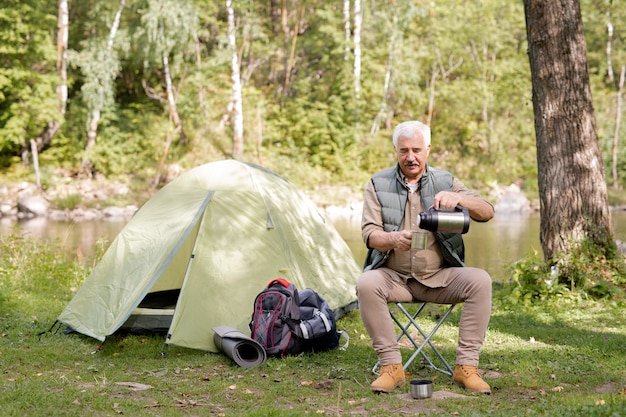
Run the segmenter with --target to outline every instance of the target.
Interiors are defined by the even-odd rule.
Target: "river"
[[[490,222],[484,223],[471,222],[469,232],[464,236],[466,247],[466,262],[468,266],[475,266],[487,270],[495,281],[507,280],[509,276],[508,267],[511,263],[523,257],[534,250],[542,253],[539,238],[540,217],[537,213],[526,215],[497,215]],[[17,223],[2,219],[0,223],[0,235],[15,234],[28,237],[58,241],[70,256],[87,261],[93,258],[97,242],[110,243],[126,224],[123,220],[114,221],[106,220],[75,222],[59,222],[38,218]],[[355,217],[339,217],[330,219],[353,252],[360,264],[365,257],[366,249],[361,240],[359,224],[360,219]],[[615,211],[611,213],[616,239],[626,242],[626,211]]]

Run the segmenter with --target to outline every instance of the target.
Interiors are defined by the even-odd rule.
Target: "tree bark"
[[[93,109],[89,117],[86,150],[90,149],[95,145],[97,138],[97,130],[101,114],[101,108],[98,107]],[[125,6],[126,0],[120,0],[120,4],[115,16],[110,30],[105,53],[109,54],[113,47],[114,40],[118,30],[122,12]],[[90,165],[90,161],[85,157],[82,164],[84,169]]]
[[[56,88],[58,106],[58,110],[61,115],[61,119],[65,116],[67,104],[68,91],[67,82],[67,64],[66,53],[68,48],[69,18],[68,0],[58,0],[57,45],[57,61],[56,65],[57,73],[60,81]],[[38,153],[49,146],[54,136],[61,127],[61,120],[53,120],[48,123],[39,136],[35,139],[23,144],[21,151],[21,158],[24,165],[29,165],[29,149],[35,159],[34,151]],[[35,148],[32,147],[34,142]]]
[[[546,261],[553,260],[558,253],[567,253],[588,238],[595,244],[605,246],[612,240],[612,231],[602,157],[598,141],[587,65],[586,46],[582,23],[579,0],[524,0],[529,57],[532,80],[532,90],[536,135],[541,222],[540,239]]]
[[[349,61],[350,55],[351,24],[350,11],[350,0],[343,0],[343,5],[344,27],[345,38],[344,40],[345,44],[344,49],[344,59],[347,63]]]
[[[356,108],[358,109],[358,102],[360,98],[361,58],[361,39],[362,19],[361,0],[355,0],[354,3],[354,88],[356,104]],[[358,121],[358,113],[357,115],[357,123]]]
[[[392,27],[388,45],[388,57],[386,69],[380,106],[377,114],[373,122],[369,134],[374,135],[379,131],[381,122],[385,119],[388,111],[388,102],[392,84],[392,80],[395,64],[395,59],[396,39],[398,35],[398,21],[396,4],[394,0],[393,4],[392,15]]]
[[[177,106],[171,74],[168,54],[164,50],[162,57],[162,61],[164,69],[164,75],[166,87],[166,93],[169,113],[170,115],[170,119],[174,125],[175,131],[178,135],[181,143],[186,144],[187,140],[179,114],[177,110]]]
[[[284,87],[283,98],[289,94],[290,83],[291,79],[291,74],[295,66],[295,55],[298,36],[299,34],[301,21],[304,15],[305,8],[304,5],[301,8],[300,13],[298,13],[293,36],[291,40],[291,45],[290,50],[289,57],[287,61],[287,65],[285,71],[285,78]]]
[[[62,115],[65,115],[67,103],[68,90],[67,85],[67,62],[66,55],[68,47],[69,25],[69,13],[67,0],[59,0],[58,5],[59,5],[57,43],[57,73],[60,79],[60,83],[57,87],[57,93],[59,110]]]
[[[622,66],[620,76],[617,95],[616,118],[612,151],[612,172],[613,188],[617,190],[621,189],[618,178],[618,165],[619,135],[621,122],[622,104],[623,89],[626,75],[626,66]]]
[[[614,74],[612,62],[612,44],[614,29],[611,19],[611,2],[609,2],[608,9],[606,13],[607,23],[607,44],[606,49],[607,71],[607,79],[611,84],[614,80]]]
[[[242,97],[240,73],[236,42],[236,35],[234,19],[234,12],[231,0],[227,0],[226,3],[228,15],[228,36],[229,42],[232,52],[231,70],[232,80],[232,92],[230,108],[232,109],[232,116],[234,132],[233,133],[233,144],[232,157],[240,160],[243,156],[243,120]]]

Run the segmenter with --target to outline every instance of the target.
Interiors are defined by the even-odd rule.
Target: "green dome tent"
[[[164,187],[142,206],[114,240],[92,272],[57,319],[78,332],[102,341],[120,329],[167,330],[166,344],[217,352],[213,339],[213,326],[229,326],[247,334],[255,296],[274,278],[281,277],[293,282],[299,289],[312,288],[323,296],[339,316],[356,306],[355,283],[361,269],[345,241],[305,195],[283,178],[268,170],[251,164],[230,160],[210,163],[188,171]]]

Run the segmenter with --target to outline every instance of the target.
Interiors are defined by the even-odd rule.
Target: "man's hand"
[[[408,230],[402,230],[404,231],[390,232],[390,234],[394,240],[395,244],[394,248],[399,250],[406,251],[411,249],[412,241],[412,232]]]
[[[372,232],[369,238],[369,246],[382,252],[386,252],[390,250],[395,249],[406,251],[410,250],[412,242],[412,232],[408,230],[389,232],[385,232],[381,230]]]
[[[478,221],[486,221],[491,219],[494,215],[494,211],[493,206],[481,198],[465,194],[457,193],[449,191],[441,191],[435,195],[433,206],[437,211],[441,208],[452,209],[458,205],[467,209],[471,218]]]
[[[436,210],[438,210],[441,208],[452,209],[459,205],[460,205],[461,199],[462,195],[458,193],[447,191],[441,191],[435,195],[434,199],[434,203],[433,205]]]

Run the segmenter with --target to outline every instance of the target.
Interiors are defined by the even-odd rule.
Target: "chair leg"
[[[445,321],[456,305],[451,305],[428,334],[423,330],[415,320],[425,307],[427,303],[423,302],[418,308],[414,314],[409,313],[401,303],[396,303],[397,307],[399,308],[409,321],[407,324],[402,324],[398,318],[390,311],[390,315],[400,330],[396,340],[399,341],[405,336],[413,345],[415,350],[408,360],[404,362],[403,367],[405,371],[420,354],[430,368],[452,377],[453,372],[452,368],[432,342],[431,339]],[[436,366],[428,355],[424,352],[424,348],[428,345],[439,359],[444,368]],[[411,337],[409,330],[414,326],[424,339],[420,345]],[[377,362],[372,369],[373,374],[378,374],[379,362]]]
[[[398,340],[404,335],[406,336],[416,349],[408,360],[403,365],[405,371],[420,354],[431,368],[447,375],[452,376],[453,370],[437,348],[432,342],[431,339],[445,321],[456,305],[451,305],[428,334],[418,325],[415,319],[423,309],[426,303],[423,303],[415,314],[411,315],[404,307],[401,303],[396,303],[399,308],[405,315],[410,322],[405,326],[401,326],[403,329]],[[442,364],[445,368],[441,368],[435,365],[428,355],[423,351],[427,344],[437,356]],[[420,345],[408,334],[408,330],[411,326],[415,327],[424,339]],[[395,317],[394,319],[398,324],[398,321]]]

